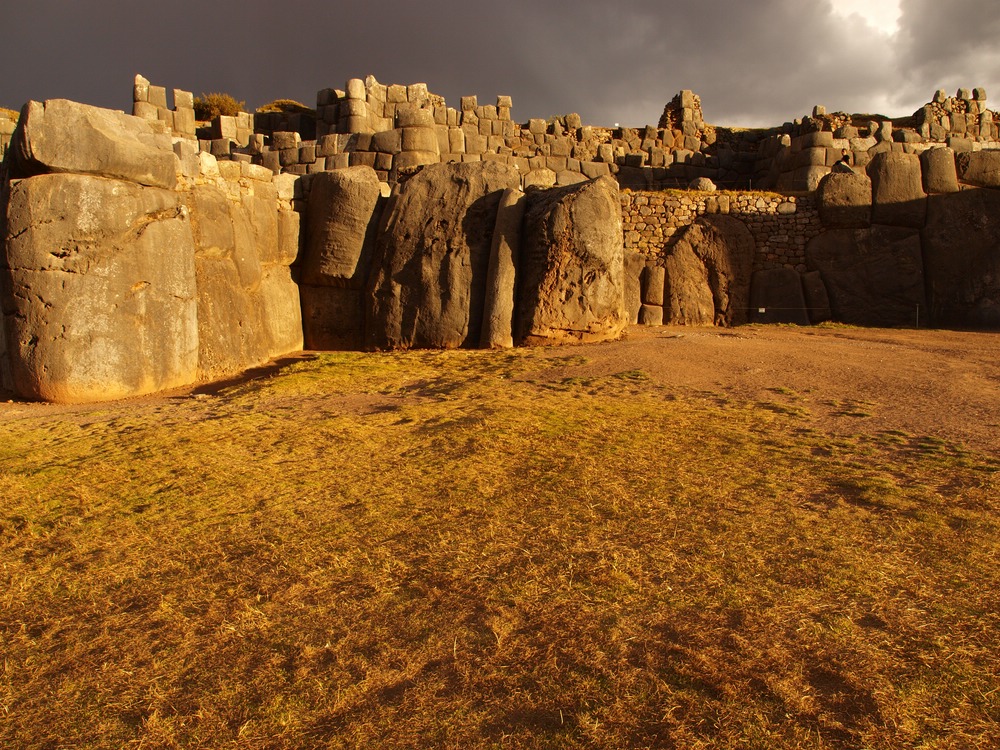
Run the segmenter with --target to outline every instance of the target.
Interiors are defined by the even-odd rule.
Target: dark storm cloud
[[[938,87],[989,85],[1000,80],[1000,61],[988,42],[999,24],[981,0],[904,0],[900,34],[891,41],[856,18],[846,20],[832,12],[831,0],[676,0],[672,2],[544,2],[517,0],[495,3],[390,0],[378,3],[253,0],[237,2],[114,0],[34,0],[4,8],[0,46],[0,105],[19,106],[24,100],[63,97],[127,110],[132,74],[140,72],[155,83],[196,92],[228,91],[253,107],[274,98],[289,97],[312,104],[317,88],[342,87],[346,78],[374,73],[383,83],[424,81],[456,107],[462,94],[475,94],[488,103],[498,94],[513,95],[515,119],[578,111],[588,123],[655,124],[665,103],[681,88],[691,88],[701,95],[708,120],[722,124],[775,124],[807,113],[814,103],[851,111],[893,110],[886,114],[908,114]]]

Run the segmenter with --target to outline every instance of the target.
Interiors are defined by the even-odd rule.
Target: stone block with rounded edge
[[[89,174],[125,180],[153,187],[172,188],[176,185],[175,159],[169,135],[155,132],[150,121],[122,113],[65,100],[49,100],[43,103],[32,101],[25,105],[10,147],[14,162],[11,174],[16,177],[36,175],[44,172]]]
[[[980,187],[995,188],[1000,188],[1000,150],[984,150],[962,154],[958,160],[958,166],[962,182]]]
[[[928,149],[921,156],[921,161],[924,191],[929,194],[936,194],[957,192],[960,188],[958,184],[955,153],[952,149],[945,147]]]
[[[919,228],[923,225],[926,214],[926,195],[923,188],[922,171],[919,157],[912,154],[889,152],[883,152],[875,155],[867,167],[867,173],[871,179],[873,200],[872,223]]]
[[[859,228],[869,226],[871,222],[872,202],[872,183],[866,174],[853,173],[831,173],[821,180],[817,190],[817,200],[821,219],[824,225],[831,228]]]
[[[508,348],[513,346],[513,326],[516,299],[515,295],[520,253],[521,227],[526,203],[524,194],[519,190],[511,188],[504,191],[499,204],[493,234],[487,278],[482,330],[480,340],[480,348]]]
[[[361,288],[366,281],[375,239],[376,209],[380,195],[380,187],[377,173],[369,167],[359,166],[337,171],[320,173],[312,177],[306,216],[306,230],[301,274],[303,283],[315,286],[334,285]]]

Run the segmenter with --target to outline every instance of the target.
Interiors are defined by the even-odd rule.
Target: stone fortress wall
[[[3,241],[0,263],[0,375],[5,386],[28,398],[82,402],[137,394],[230,375],[299,348],[491,347],[614,338],[628,323],[735,325],[750,321],[808,323],[831,320],[869,325],[939,325],[1000,327],[1000,154],[995,121],[982,90],[939,93],[911,118],[893,121],[816,110],[803,120],[758,132],[707,125],[697,95],[683,90],[668,103],[656,128],[586,127],[575,114],[516,123],[508,96],[486,106],[467,96],[455,110],[421,84],[384,86],[372,77],[318,92],[316,112],[269,112],[195,122],[191,92],[167,90],[135,77],[132,116],[64,101],[27,104],[15,129],[0,127]]]

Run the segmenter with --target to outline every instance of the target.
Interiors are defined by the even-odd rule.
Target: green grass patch
[[[273,378],[227,388],[215,396],[117,404],[53,416],[8,417],[0,426],[0,745],[12,747],[193,747],[238,748],[387,747],[670,747],[703,748],[990,747],[1000,743],[1000,561],[997,460],[927,437],[894,432],[836,438],[815,427],[801,407],[690,397],[659,385],[640,371],[578,378],[579,355],[550,359],[542,349],[500,352],[335,353],[295,363]]]

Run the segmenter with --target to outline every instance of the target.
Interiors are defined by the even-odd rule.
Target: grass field
[[[324,747],[703,748],[983,748],[1000,746],[1000,478],[997,458],[923,435],[867,430],[864,404],[844,404],[857,434],[826,433],[792,390],[760,403],[674,391],[634,369],[593,378],[548,378],[551,368],[586,359],[585,349],[544,357],[536,349],[500,352],[333,353],[297,362],[272,378],[233,386],[213,395],[144,400],[48,414],[39,408],[0,423],[0,746],[12,748],[304,748]]]

